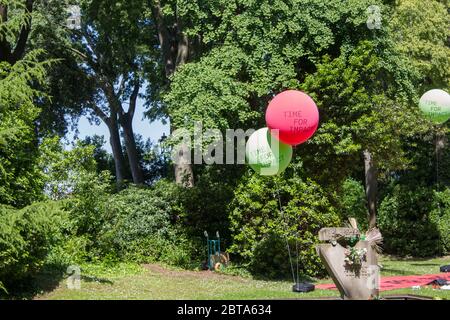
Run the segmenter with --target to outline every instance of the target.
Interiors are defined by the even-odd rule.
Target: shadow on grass
[[[8,290],[8,294],[1,296],[2,299],[15,300],[30,300],[38,295],[50,292],[56,289],[60,284],[64,277],[64,273],[58,270],[46,269],[17,281],[6,283],[6,287]]]
[[[294,280],[291,276],[287,275],[285,276],[271,277],[263,275],[257,274],[255,274],[251,277],[255,280],[263,281],[268,282],[278,282],[282,281],[291,283],[291,282],[294,284],[297,280],[296,278],[294,282],[293,282]],[[299,275],[298,279],[299,283],[304,282],[316,283],[318,280],[317,278],[313,278],[305,275]]]
[[[81,280],[85,281],[86,282],[92,283],[93,282],[104,284],[114,285],[114,282],[108,279],[99,278],[94,276],[95,277],[87,276],[81,276]]]
[[[69,275],[65,272],[66,268],[59,266],[48,265],[43,267],[40,271],[26,277],[22,279],[5,283],[8,290],[8,294],[3,293],[0,295],[0,299],[15,300],[32,300],[38,295],[42,295],[53,291],[59,287],[65,279],[67,279]],[[80,280],[89,283],[96,283],[112,285],[115,283],[108,279],[100,278],[93,276],[81,275]]]

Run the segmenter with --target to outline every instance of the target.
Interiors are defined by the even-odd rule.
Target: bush
[[[440,242],[441,254],[445,255],[450,253],[450,188],[446,188],[443,192],[434,192],[433,208],[430,214],[430,220],[436,227],[440,237]]]
[[[410,255],[420,257],[424,257],[442,254],[448,252],[450,208],[449,201],[449,192],[448,188],[445,192],[435,192],[430,187],[416,186],[414,188],[404,185],[395,185],[382,201],[380,207],[378,214],[378,224],[385,240],[384,245],[386,252],[403,256]]]
[[[368,230],[368,223],[369,219],[368,214],[366,197],[364,187],[362,183],[351,178],[346,179],[344,182],[342,188],[342,194],[339,198],[340,206],[341,217],[343,221],[348,221],[348,218],[354,218],[357,220],[359,229],[362,230]]]
[[[178,192],[182,208],[180,214],[180,221],[188,234],[192,237],[203,237],[203,232],[207,231],[212,234],[219,230],[223,242],[222,243],[224,248],[228,247],[231,234],[227,208],[234,196],[234,188],[242,175],[241,170],[234,167],[215,165],[210,165],[198,170],[195,175],[196,179],[194,188],[184,188]]]
[[[0,206],[0,282],[7,288],[13,283],[34,274],[41,269],[44,264],[51,249],[62,240],[62,227],[67,218],[66,214],[61,208],[60,204],[53,202],[45,202],[41,203],[36,203],[30,206],[20,210]]]
[[[315,251],[315,246],[318,242],[318,231],[324,227],[331,227],[339,225],[340,220],[321,189],[315,182],[296,177],[289,179],[281,179],[254,175],[245,178],[236,190],[234,199],[230,206],[230,221],[233,234],[233,244],[229,251],[238,255],[241,260],[248,265],[250,271],[254,274],[274,278],[288,277],[291,273],[288,254],[286,246],[286,236],[288,237],[294,261],[296,258],[296,246],[298,242],[300,270],[303,275],[314,276],[324,274],[324,269]],[[280,196],[284,211],[285,219],[282,218],[279,210],[277,194],[277,184],[280,189]]]
[[[105,171],[99,175],[95,173],[83,173],[78,176],[73,186],[73,190],[70,197],[66,203],[66,208],[70,213],[70,217],[73,224],[73,228],[76,235],[82,236],[87,235],[94,243],[107,218],[105,214],[107,204],[111,195],[111,177],[109,173]]]
[[[177,202],[173,196],[179,190],[174,184],[163,181],[159,183],[153,188],[140,188],[132,186],[116,194],[109,195],[107,180],[98,181],[92,187],[92,180],[83,180],[77,186],[69,206],[76,231],[76,237],[71,237],[72,243],[64,250],[79,247],[81,252],[76,256],[76,250],[72,250],[72,257],[95,261],[103,260],[107,258],[119,261],[133,261],[141,263],[162,262],[172,265],[186,267],[191,267],[191,261],[197,254],[199,246],[195,242],[191,241],[175,228],[174,223],[177,212]]]
[[[144,238],[137,239],[129,243],[127,250],[122,252],[123,260],[141,263],[148,263],[161,262],[170,265],[188,269],[197,268],[200,264],[199,259],[201,252],[200,245],[189,239],[180,232],[174,231],[170,231],[166,237],[156,236],[148,236]]]
[[[154,197],[151,189],[145,189],[132,187],[112,196],[111,196],[106,205],[103,218],[104,224],[100,230],[99,241],[105,252],[111,250],[121,255],[128,251],[131,243],[150,237],[167,237],[170,227],[170,217],[166,203],[157,197]]]

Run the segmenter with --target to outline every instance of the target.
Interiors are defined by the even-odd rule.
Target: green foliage
[[[249,94],[248,85],[236,79],[244,66],[247,58],[241,50],[233,47],[226,47],[213,50],[210,54],[199,62],[186,65],[178,72],[171,85],[171,89],[164,100],[169,106],[168,112],[175,127],[180,128],[192,129],[195,122],[201,122],[205,128],[223,130],[248,124],[256,120],[259,114],[251,109],[247,101]]]
[[[165,202],[161,199],[153,196],[152,190],[131,187],[111,197],[105,207],[104,218],[100,239],[105,244],[105,249],[109,248],[117,252],[125,252],[129,244],[134,241],[151,236],[159,237],[163,238],[167,236],[170,222],[168,209]]]
[[[185,235],[181,231],[169,230],[166,236],[154,235],[149,235],[144,238],[137,238],[128,244],[120,253],[122,256],[124,261],[133,261],[141,263],[153,263],[157,262],[187,269],[196,269],[200,264],[200,260],[202,257],[203,251],[199,243],[194,241]]]
[[[110,194],[110,177],[106,172],[101,176],[87,175],[79,179],[66,206],[70,213],[72,234],[63,249],[65,259],[92,261],[101,261],[109,258],[115,261],[133,261],[142,263],[155,262],[162,262],[173,265],[185,267],[192,267],[192,262],[198,260],[198,244],[185,236],[183,231],[174,227],[172,222],[176,220],[177,204],[177,198],[172,198],[179,188],[175,184],[162,181],[153,188],[140,188],[132,186],[116,194]]]
[[[435,192],[429,187],[417,185],[412,186],[404,185],[394,185],[391,192],[382,200],[379,210],[378,223],[384,238],[384,247],[387,252],[397,254],[402,256],[409,255],[421,257],[431,256],[441,254],[448,252],[448,227],[449,223],[448,197],[448,189],[443,192]]]
[[[435,225],[440,237],[440,252],[438,253],[445,255],[450,253],[450,188],[448,187],[443,191],[435,191],[433,199],[432,210],[430,213],[430,221]]]
[[[77,177],[77,181],[71,194],[71,198],[66,202],[66,209],[69,211],[75,234],[79,236],[85,235],[93,242],[97,241],[97,237],[105,222],[106,206],[110,198],[111,184],[111,176],[107,171],[99,175],[90,173]]]
[[[407,168],[410,162],[403,149],[405,138],[413,137],[429,129],[421,120],[418,110],[407,103],[415,95],[411,88],[413,78],[407,79],[399,77],[409,74],[407,67],[402,73],[400,66],[394,67],[389,65],[395,62],[395,52],[389,55],[391,60],[384,59],[377,48],[369,41],[360,42],[352,53],[342,52],[338,58],[332,60],[326,56],[317,66],[317,72],[308,76],[302,86],[305,91],[310,92],[318,104],[321,116],[321,125],[315,136],[300,155],[305,162],[305,167],[324,184],[340,185],[350,175],[356,175],[363,170],[361,156],[363,150],[370,150],[380,173]],[[387,86],[384,82],[388,78],[392,78],[395,84]],[[390,72],[394,68],[400,75]]]
[[[339,206],[341,210],[341,216],[343,221],[348,221],[348,218],[354,218],[357,220],[360,230],[368,230],[368,214],[367,205],[364,187],[360,182],[352,178],[348,178],[343,184],[341,193],[339,196]]]
[[[284,277],[291,273],[285,237],[289,239],[291,249],[296,247],[298,240],[300,267],[300,271],[305,275],[313,276],[323,274],[323,269],[313,245],[318,243],[317,233],[321,228],[339,225],[339,219],[337,215],[326,196],[318,185],[309,179],[303,179],[296,176],[292,178],[285,176],[284,179],[261,177],[254,175],[245,177],[235,192],[235,198],[231,204],[229,217],[233,234],[233,243],[229,251],[238,255],[244,262],[249,264],[250,270],[260,275],[274,277]],[[280,212],[277,195],[279,191],[284,213],[284,217]]]
[[[429,88],[444,88],[450,86],[450,49],[448,45],[448,37],[450,36],[448,14],[448,1],[443,1],[433,0],[424,2],[419,0],[402,0],[397,2],[392,18],[389,24],[398,49],[402,53],[409,58],[412,65],[420,74],[423,93]]]
[[[172,227],[171,220],[172,208],[170,203],[163,197],[156,195],[154,190],[131,187],[111,197],[107,204],[103,226],[99,236],[100,245],[104,251],[113,253],[123,260],[131,259],[140,262],[162,262],[173,265],[185,267],[190,267],[198,246],[187,238],[183,234]]]
[[[34,122],[39,113],[39,109],[34,105],[34,99],[43,96],[40,92],[32,88],[31,84],[36,82],[41,84],[44,79],[46,70],[50,62],[40,62],[40,51],[32,51],[26,57],[12,66],[6,62],[0,62],[0,203],[12,205],[18,207],[22,207],[40,198],[40,191],[42,187],[41,175],[37,163],[38,154],[37,147],[37,140],[34,128]]]
[[[6,39],[7,41],[12,43],[16,43],[19,36],[21,30],[23,26],[29,23],[32,17],[32,14],[26,10],[26,5],[23,1],[19,0],[1,0],[0,5],[7,6],[9,11],[13,12],[15,14],[10,15],[7,21],[1,21],[0,17],[0,40]]]
[[[41,269],[45,262],[48,254],[52,249],[56,245],[62,240],[62,229],[67,217],[66,213],[62,210],[60,204],[53,202],[37,203],[19,210],[3,206],[0,207],[0,283],[4,284],[6,288],[10,288],[15,282],[21,280],[34,274]]]
[[[59,137],[55,137],[44,139],[39,148],[40,156],[39,160],[41,169],[44,174],[44,189],[47,195],[53,200],[58,200],[66,198],[72,192],[83,176],[96,174],[96,162],[94,158],[94,146],[86,146],[79,142],[70,150],[65,150],[61,142]]]
[[[230,222],[228,218],[228,211],[227,207],[234,197],[234,189],[241,174],[241,168],[213,165],[204,167],[203,170],[196,171],[196,183],[194,188],[186,189],[180,189],[178,193],[180,204],[179,215],[180,223],[186,230],[191,237],[199,238],[203,238],[203,232],[207,231],[211,234],[219,231],[223,239],[222,245],[226,249],[230,244]]]
[[[336,226],[349,217],[356,217],[362,229],[367,228],[367,212],[363,184],[349,177],[359,177],[363,174],[362,151],[370,150],[378,169],[382,195],[378,222],[385,239],[385,252],[421,256],[449,253],[450,249],[450,190],[442,188],[448,180],[448,147],[441,152],[439,167],[435,166],[433,138],[437,132],[448,137],[448,124],[435,131],[421,116],[417,107],[417,98],[429,87],[449,87],[448,6],[446,1],[302,0],[172,0],[160,1],[162,14],[156,24],[157,1],[36,0],[32,15],[24,10],[23,0],[0,0],[9,6],[9,20],[0,22],[0,43],[14,47],[24,26],[31,22],[32,26],[25,57],[12,64],[0,61],[0,203],[23,209],[0,207],[0,289],[9,289],[15,280],[37,272],[45,263],[57,266],[99,260],[106,266],[121,260],[165,263],[189,268],[203,257],[203,231],[220,232],[225,247],[254,274],[270,277],[287,277],[290,270],[285,236],[293,252],[299,245],[301,273],[311,276],[324,274],[314,248],[320,228]],[[319,105],[321,124],[314,138],[297,150],[293,165],[281,178],[267,178],[250,175],[241,166],[195,166],[195,187],[184,190],[168,180],[155,181],[165,174],[166,158],[136,137],[138,157],[150,189],[131,187],[114,194],[111,181],[112,159],[101,148],[104,142],[97,137],[79,143],[71,150],[64,150],[58,137],[48,137],[50,133],[65,134],[70,121],[85,113],[95,122],[126,114],[121,107],[130,99],[133,88],[145,83],[147,87],[147,115],[152,119],[169,117],[173,129],[182,127],[191,130],[195,121],[201,121],[205,129],[264,127],[264,110],[274,94],[286,89],[298,89],[309,93]],[[66,7],[69,3],[81,5],[83,18],[80,31],[65,28]],[[366,26],[369,5],[380,5],[384,22],[380,30],[371,30]],[[189,37],[188,64],[178,66],[177,43],[185,35]],[[166,35],[157,33],[159,23],[174,39],[159,43]],[[47,196],[60,204],[49,202],[26,206]],[[180,68],[167,80],[171,62]],[[279,190],[285,218],[281,215],[277,196]],[[301,163],[305,164],[298,174],[294,169]],[[435,180],[436,168],[442,173]]]

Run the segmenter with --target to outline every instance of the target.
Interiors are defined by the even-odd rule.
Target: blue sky
[[[164,125],[159,121],[152,123],[147,119],[144,118],[144,100],[138,99],[135,116],[133,122],[134,132],[143,136],[144,140],[150,139],[156,142],[164,135],[169,136],[169,125]],[[90,124],[86,117],[82,117],[79,121],[78,126],[79,133],[78,137],[82,139],[88,136],[98,135],[102,136],[103,135],[106,141],[104,148],[109,152],[111,152],[111,147],[109,143],[109,133],[107,127],[103,122],[98,126],[94,124]],[[67,142],[71,143],[74,139],[74,132],[70,132],[66,137]]]

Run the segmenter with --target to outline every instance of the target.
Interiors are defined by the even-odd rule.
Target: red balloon
[[[300,91],[292,90],[288,90],[278,95],[270,102],[266,114],[266,120],[267,126],[271,131],[274,136],[284,143],[294,146],[304,143],[312,137],[318,128],[319,122],[319,111],[314,101],[306,94]],[[273,130],[279,130],[277,135]]]

